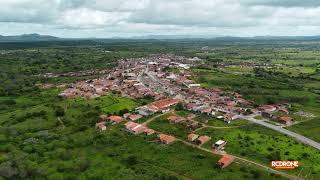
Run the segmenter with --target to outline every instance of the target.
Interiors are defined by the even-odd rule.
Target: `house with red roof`
[[[126,124],[125,122],[126,129],[130,132],[134,134],[139,134],[143,133],[146,127],[140,124],[132,122],[127,122]]]
[[[128,119],[130,117],[131,113],[126,113],[122,116],[126,119]]]
[[[139,124],[134,122],[128,121],[130,122],[125,123],[126,129],[130,132],[136,135],[139,134],[143,133],[147,135],[151,135],[155,133],[155,131],[154,130],[142,125],[143,124]]]
[[[148,128],[146,128],[144,132],[144,134],[149,135],[151,135],[155,133],[156,132],[152,129]]]
[[[175,140],[176,142],[176,138],[172,136],[164,134],[161,134],[158,136],[160,140],[163,144],[170,144],[174,142]]]
[[[222,169],[227,167],[234,161],[234,157],[230,155],[223,155],[221,159],[217,162],[217,166]]]
[[[143,117],[139,114],[133,114],[129,116],[129,118],[131,121],[135,121]]]
[[[108,119],[113,125],[116,124],[121,123],[123,120],[123,118],[119,116],[113,115],[111,116],[109,116]]]
[[[191,133],[193,134],[189,134],[187,137],[189,141],[194,141],[200,136],[196,134]]]
[[[183,122],[185,119],[182,117],[173,115],[171,116],[170,116],[166,119],[170,121],[170,123],[178,124],[179,123]]]
[[[271,105],[264,105],[259,107],[258,106],[258,110],[262,111],[263,112],[270,112],[268,113],[276,111],[276,107]]]
[[[98,122],[100,123],[96,123],[96,125],[95,125],[97,129],[101,129],[99,130],[104,131],[106,130],[105,122]]]
[[[212,138],[208,136],[200,136],[197,140],[197,141],[199,144],[203,144],[207,142]]]
[[[234,113],[229,113],[231,112],[227,113],[224,115],[224,121],[228,123],[229,123],[234,120],[238,118],[238,115]]]
[[[293,122],[293,118],[292,118],[288,116],[282,116],[278,118],[278,121],[283,124],[287,125],[291,125]]]
[[[154,113],[162,111],[166,111],[169,107],[178,103],[182,100],[178,99],[166,98],[168,99],[164,99],[156,101],[141,107],[137,108],[138,113],[142,115],[143,116],[147,116]]]

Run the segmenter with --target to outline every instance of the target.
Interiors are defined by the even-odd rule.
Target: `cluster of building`
[[[125,122],[125,126],[128,131],[136,135],[141,134],[143,133],[147,135],[151,135],[155,133],[155,131],[154,130],[147,127],[141,124],[130,121],[126,123]]]
[[[148,116],[153,114],[157,112],[163,112],[161,113],[168,112],[170,107],[170,106],[175,105],[182,101],[179,99],[169,98],[165,98],[151,103],[140,107],[136,108],[136,110],[140,115],[144,116]]]
[[[96,128],[102,130],[102,131],[106,130],[106,124],[109,123],[113,125],[123,122],[125,120],[122,117],[113,115],[109,116],[105,115],[101,115],[99,120],[100,121],[96,123]]]
[[[193,122],[192,117],[188,117],[186,118],[175,115],[171,115],[173,116],[170,116],[166,119],[172,124],[179,124],[184,126],[189,129],[194,130],[200,127],[202,125],[198,123],[200,122],[194,121]]]
[[[277,105],[264,105],[257,108],[261,113],[262,117],[274,120],[275,121],[285,125],[289,125],[293,124],[293,118],[289,116],[288,117],[289,113],[288,108],[286,107],[290,105],[285,104],[281,104]],[[278,115],[273,114],[276,112],[279,112]]]
[[[170,111],[170,107],[179,103],[186,109],[195,113],[185,118],[174,115],[167,118],[173,124],[181,124],[191,129],[195,129],[200,126],[198,122],[192,120],[196,113],[206,114],[210,116],[216,116],[229,123],[249,113],[260,114],[264,117],[272,118],[283,124],[291,124],[293,119],[288,116],[289,112],[286,105],[266,105],[256,108],[252,108],[252,103],[244,99],[239,93],[233,92],[226,92],[217,88],[204,88],[193,80],[192,76],[188,69],[193,66],[201,60],[196,58],[190,59],[184,57],[171,55],[155,55],[146,58],[122,59],[117,62],[118,65],[106,76],[96,79],[69,84],[66,89],[61,92],[60,96],[67,98],[81,97],[88,98],[96,98],[110,92],[123,96],[137,99],[146,97],[154,99],[152,103],[136,108],[134,112],[126,113],[122,117],[113,115],[101,115],[96,127],[101,130],[106,130],[106,123],[114,125],[125,121],[125,127],[127,131],[136,135],[140,134],[153,135],[156,131],[147,127],[146,125],[135,122],[140,119],[151,115],[155,113],[162,113]],[[187,136],[188,140],[201,145],[210,141],[211,137],[207,136],[202,136],[192,133]],[[221,168],[225,168],[234,161],[234,157],[225,154],[216,164]],[[164,144],[171,144],[179,139],[166,134],[158,134],[159,141]],[[219,152],[223,152],[226,142],[221,139],[212,145],[213,150]],[[286,115],[281,116],[275,116],[272,112],[281,112]]]

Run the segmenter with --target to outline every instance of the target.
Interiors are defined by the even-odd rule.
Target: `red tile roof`
[[[279,119],[280,121],[289,122],[293,120],[294,119],[288,116],[281,116],[283,117],[279,117]]]
[[[234,161],[234,157],[229,155],[223,155],[223,156],[217,163],[217,164],[220,168],[224,168],[228,166]]]
[[[175,137],[164,134],[160,134],[159,137],[160,141],[165,144],[169,144],[177,140],[176,139]]]
[[[162,110],[172,105],[176,104],[182,100],[178,99],[175,99],[167,98],[169,99],[164,99],[157,101],[154,102],[145,106],[149,107],[148,108],[152,109],[157,110],[157,111]]]
[[[141,118],[143,116],[139,115],[133,114],[129,116],[129,119],[133,121],[135,121]]]
[[[194,134],[190,134],[187,136],[189,141],[193,141],[197,139],[199,136],[200,135]]]
[[[198,141],[202,144],[203,144],[209,141],[211,138],[207,136],[200,136],[198,139]]]
[[[109,116],[108,118],[111,122],[118,123],[122,122],[123,120],[123,118],[119,116],[111,115],[113,116]]]

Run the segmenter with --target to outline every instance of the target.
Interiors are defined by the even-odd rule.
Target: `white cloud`
[[[316,0],[0,0],[0,33],[5,34],[25,32],[32,30],[49,34],[58,34],[64,36],[86,36],[90,33],[100,37],[141,35],[148,34],[180,34],[235,35],[315,35],[320,26],[320,1]],[[18,27],[24,27],[25,29],[18,29]],[[14,31],[9,31],[10,27]]]
[[[62,13],[60,17],[56,22],[58,24],[63,27],[63,26],[69,28],[78,28],[82,29],[91,28],[100,28],[105,26],[114,25],[121,22],[123,20],[128,17],[129,14],[125,12],[106,12],[88,9],[86,8],[81,8],[79,9],[69,10]]]

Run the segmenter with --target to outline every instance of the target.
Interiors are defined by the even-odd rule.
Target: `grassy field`
[[[259,162],[268,166],[272,160],[298,160],[302,165],[297,169],[288,172],[297,175],[303,167],[303,175],[308,175],[315,179],[320,178],[320,154],[317,150],[299,143],[296,141],[288,137],[281,134],[257,125],[249,124],[245,124],[245,126],[234,128],[217,129],[207,128],[195,132],[200,135],[206,135],[212,138],[209,142],[203,145],[203,146],[211,150],[211,145],[215,142],[221,139],[227,141],[226,151],[229,153],[255,161]],[[168,120],[166,120],[167,115],[159,118],[150,123],[148,126],[158,131],[178,137],[187,141],[187,135],[193,132],[193,131],[187,129],[181,125],[170,124]]]
[[[249,125],[244,127],[233,129],[202,129],[196,133],[208,135],[212,138],[211,142],[204,145],[208,148],[215,142],[220,139],[227,141],[226,151],[232,154],[238,155],[264,164],[269,165],[270,161],[275,160],[297,160],[302,163],[298,169],[288,172],[298,174],[303,167],[304,176],[310,173],[314,179],[318,179],[320,176],[320,152],[315,149],[311,148],[299,143],[292,139],[279,133],[273,131],[256,125]]]
[[[303,135],[312,139],[318,142],[320,142],[320,120],[319,118],[315,118],[309,121],[303,122],[299,124],[288,127],[288,129]]]
[[[125,131],[122,124],[115,126],[108,125],[107,131],[101,133],[93,127],[104,107],[113,107],[116,98],[118,108],[111,108],[113,113],[127,107],[128,102],[133,100],[110,95],[94,100],[75,99],[63,100],[56,98],[57,90],[49,90],[32,97],[18,97],[15,111],[7,111],[0,114],[1,123],[0,132],[0,169],[2,173],[19,179],[27,177],[54,179],[99,179],[107,176],[113,179],[207,179],[213,177],[217,179],[225,179],[229,178],[236,179],[279,179],[280,177],[250,165],[234,163],[228,169],[220,170],[214,165],[220,157],[207,153],[180,143],[175,143],[169,146],[158,143],[155,136],[135,136]],[[22,105],[33,99],[39,99],[35,101],[32,107],[26,108]],[[159,124],[159,128],[167,128],[164,124]],[[64,109],[64,114],[56,113]],[[45,94],[47,98],[40,99]],[[168,129],[168,133],[173,132]]]

